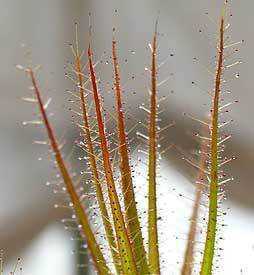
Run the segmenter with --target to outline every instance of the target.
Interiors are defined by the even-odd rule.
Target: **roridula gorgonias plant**
[[[47,136],[47,141],[36,141],[35,143],[48,145],[55,165],[59,172],[58,177],[62,179],[55,184],[53,188],[68,195],[65,207],[71,209],[71,217],[63,222],[75,227],[74,223],[87,247],[94,272],[100,274],[169,274],[162,260],[163,247],[160,241],[160,230],[157,222],[161,217],[159,213],[158,202],[163,194],[159,194],[157,189],[160,179],[159,162],[168,148],[173,154],[178,146],[171,143],[161,146],[161,140],[164,133],[172,124],[160,119],[160,105],[162,101],[159,90],[158,37],[158,23],[157,21],[149,48],[151,50],[149,74],[150,81],[148,103],[140,106],[147,118],[143,121],[138,121],[129,129],[127,121],[129,117],[123,102],[123,92],[115,31],[113,33],[111,57],[113,74],[114,112],[107,111],[103,98],[103,90],[97,71],[100,62],[94,62],[92,36],[90,32],[87,49],[81,51],[77,39],[71,47],[74,57],[70,72],[66,74],[75,84],[74,91],[71,96],[77,110],[72,109],[76,116],[76,124],[80,132],[80,138],[77,144],[84,154],[80,159],[83,173],[74,173],[69,162],[63,157],[62,144],[57,137],[47,111],[51,99],[45,100],[37,79],[37,68],[16,66],[24,71],[31,81],[31,97],[24,97],[24,101],[37,104],[39,112],[39,119],[24,122],[25,125],[30,124],[43,125]],[[241,62],[228,63],[230,59],[238,50],[238,43],[231,43],[227,32],[229,27],[226,0],[218,25],[218,34],[216,63],[213,69],[214,85],[208,93],[209,116],[204,120],[185,114],[201,125],[201,132],[194,135],[199,139],[198,158],[182,157],[198,170],[196,182],[196,192],[190,222],[187,244],[181,265],[181,275],[188,275],[196,273],[203,275],[213,274],[217,271],[216,258],[219,253],[218,223],[223,215],[219,209],[220,203],[224,196],[225,186],[232,178],[227,176],[223,170],[223,166],[233,161],[234,157],[229,158],[224,156],[225,143],[230,139],[231,135],[224,132],[225,127],[232,121],[225,119],[231,105],[238,101],[227,102],[228,84],[224,79],[225,72]],[[145,187],[143,202],[147,210],[141,213],[136,197],[135,171],[144,162],[146,173],[144,177]],[[196,259],[195,249],[197,241],[199,218],[206,225],[202,233],[204,242],[199,242],[201,257]],[[140,144],[132,144],[141,139],[146,158],[141,161],[133,162]],[[200,217],[200,206],[207,208],[204,217]],[[132,132],[137,133],[138,139],[133,138]]]

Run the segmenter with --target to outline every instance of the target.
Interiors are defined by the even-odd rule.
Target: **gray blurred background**
[[[77,271],[75,255],[71,256],[71,252],[75,247],[75,243],[71,242],[69,233],[64,231],[59,221],[63,213],[52,207],[57,199],[45,185],[50,169],[46,164],[47,156],[42,149],[32,145],[32,140],[40,138],[40,134],[32,127],[22,127],[22,121],[31,119],[34,110],[19,99],[26,95],[29,84],[24,75],[15,69],[15,65],[24,62],[23,53],[28,47],[31,51],[34,64],[41,64],[43,69],[40,78],[43,89],[48,90],[53,99],[52,109],[57,115],[52,119],[60,134],[73,128],[68,123],[69,116],[66,102],[67,96],[64,91],[71,88],[72,84],[64,78],[64,65],[72,58],[68,44],[74,40],[74,21],[79,23],[79,36],[82,46],[87,46],[88,12],[92,13],[93,42],[98,60],[106,50],[106,56],[110,56],[110,48],[113,26],[117,26],[117,38],[119,42],[119,52],[121,64],[127,58],[128,62],[122,66],[123,82],[127,82],[126,87],[137,91],[136,99],[142,103],[145,93],[145,85],[148,79],[145,75],[144,68],[149,65],[149,52],[146,48],[152,36],[155,21],[159,12],[160,49],[160,58],[162,62],[169,54],[173,55],[162,69],[162,79],[170,76],[168,82],[159,89],[161,93],[169,96],[166,116],[177,123],[169,138],[188,152],[196,145],[189,133],[196,127],[190,120],[182,117],[182,112],[188,112],[198,117],[203,117],[208,108],[202,105],[210,100],[205,92],[193,85],[193,81],[205,90],[210,89],[212,81],[205,68],[214,54],[214,38],[217,28],[205,14],[209,11],[209,17],[216,19],[220,13],[221,1],[184,0],[172,1],[131,0],[127,1],[46,0],[42,1],[22,0],[0,0],[0,30],[1,52],[0,80],[1,86],[0,115],[1,130],[0,139],[1,156],[0,161],[1,180],[0,205],[0,246],[6,250],[6,256],[10,259],[23,255],[27,274],[73,274]],[[254,187],[253,183],[254,137],[253,119],[254,115],[252,86],[254,57],[253,20],[254,3],[250,0],[232,2],[230,6],[233,16],[230,21],[232,28],[230,32],[235,42],[244,39],[239,56],[244,62],[241,66],[234,69],[231,74],[240,72],[240,78],[232,81],[232,90],[235,98],[241,102],[233,108],[232,117],[236,122],[230,127],[233,137],[228,147],[229,154],[234,154],[239,158],[231,167],[236,180],[230,187],[228,197],[230,205],[237,215],[232,217],[232,224],[236,225],[240,234],[247,235],[247,228],[251,238],[246,249],[251,249],[254,243],[253,234]],[[192,175],[174,151],[168,155],[170,162],[189,179]],[[105,74],[104,78],[111,81],[111,71],[104,68]],[[243,267],[243,274],[254,274],[248,267]],[[112,105],[110,94],[106,94],[106,102]],[[129,82],[132,73],[136,76],[135,82]],[[43,154],[43,161],[35,161]],[[240,217],[245,217],[241,222],[236,220]],[[240,274],[240,268],[232,274]],[[198,58],[199,62],[193,62],[193,58]],[[22,48],[22,43],[28,46]]]

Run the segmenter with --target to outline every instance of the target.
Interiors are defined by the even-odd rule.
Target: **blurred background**
[[[66,138],[72,138],[76,134],[70,124],[66,90],[72,88],[72,83],[64,77],[64,64],[72,59],[69,43],[74,40],[74,23],[79,22],[79,36],[82,46],[87,47],[88,15],[91,11],[93,31],[93,42],[98,60],[106,50],[106,56],[110,56],[110,50],[113,25],[117,28],[120,62],[124,64],[122,68],[123,80],[127,90],[135,89],[136,93],[135,102],[144,102],[148,78],[144,72],[144,68],[149,65],[149,53],[147,46],[153,33],[155,21],[159,13],[160,50],[160,61],[170,58],[162,68],[162,80],[169,77],[168,82],[160,87],[161,95],[168,95],[165,117],[177,122],[169,137],[170,142],[176,143],[186,152],[190,152],[195,146],[191,133],[197,125],[182,116],[183,111],[203,118],[208,108],[202,105],[210,100],[204,91],[211,89],[212,79],[206,69],[215,54],[214,44],[217,27],[212,21],[219,17],[222,1],[184,0],[172,1],[132,0],[126,1],[46,0],[42,1],[22,0],[0,0],[0,37],[1,45],[0,58],[1,62],[0,71],[1,94],[0,107],[0,153],[1,190],[0,195],[0,247],[5,250],[5,257],[12,262],[18,257],[22,256],[25,275],[78,274],[77,255],[72,253],[77,247],[69,232],[65,231],[60,221],[65,214],[54,208],[57,198],[45,184],[51,173],[44,150],[32,144],[33,139],[40,139],[40,131],[32,127],[23,127],[22,121],[31,120],[34,109],[21,101],[21,97],[26,96],[29,84],[24,75],[15,69],[15,65],[25,63],[24,52],[31,49],[33,63],[42,65],[40,76],[41,85],[53,99],[52,109],[56,115],[53,120],[59,134],[67,133]],[[250,0],[230,2],[230,9],[233,15],[230,19],[231,26],[229,31],[235,42],[244,39],[239,56],[244,64],[232,70],[232,90],[234,98],[240,101],[233,109],[231,114],[235,122],[227,129],[234,135],[228,146],[228,153],[238,158],[231,166],[230,170],[235,178],[228,191],[228,199],[226,204],[231,210],[226,219],[228,226],[223,255],[223,268],[220,274],[254,274],[253,260],[254,252],[254,187],[253,183],[254,135],[253,119],[254,115],[252,86],[254,57],[253,20],[254,3]],[[187,183],[193,181],[193,174],[177,153],[172,151],[165,162],[169,164],[172,178],[177,184],[177,174],[186,178]],[[103,73],[104,81],[112,81],[110,67],[104,66]],[[112,106],[112,97],[106,92],[105,100],[108,106]],[[241,76],[233,81],[235,73]],[[135,80],[131,82],[131,76],[135,74]],[[132,105],[132,96],[127,101]],[[132,108],[134,116],[136,109]]]

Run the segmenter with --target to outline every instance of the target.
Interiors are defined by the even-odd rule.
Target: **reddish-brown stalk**
[[[184,263],[181,272],[182,275],[190,275],[192,274],[194,258],[194,251],[197,229],[198,217],[203,190],[204,189],[202,185],[199,183],[203,182],[205,175],[206,164],[207,158],[207,154],[206,149],[207,151],[208,142],[203,142],[201,145],[201,149],[200,166],[199,173],[198,173],[196,190],[195,199],[192,211],[188,236],[188,241],[184,257]]]
[[[137,267],[134,255],[132,249],[129,237],[127,231],[118,197],[116,190],[113,172],[111,163],[110,159],[110,155],[108,147],[108,141],[106,137],[102,115],[101,109],[102,105],[99,96],[97,85],[97,81],[95,73],[92,58],[92,54],[91,47],[90,44],[88,49],[89,69],[90,77],[94,99],[98,128],[99,131],[100,143],[102,154],[104,171],[108,189],[108,193],[112,212],[117,239],[119,253],[122,265],[122,269],[124,274],[137,274]]]
[[[120,81],[120,74],[116,46],[116,42],[114,39],[112,42],[112,53],[114,70],[115,84],[114,82],[115,90],[115,102],[117,112],[118,132],[120,163],[121,181],[122,187],[122,191],[124,198],[125,212],[126,218],[127,228],[129,232],[133,247],[139,272],[142,274],[148,274],[148,266],[146,257],[146,253],[144,247],[142,235],[136,204],[131,171],[129,160],[129,155],[128,150],[127,139],[125,129],[125,120],[123,107],[122,102],[122,93]]]
[[[152,274],[160,274],[160,264],[158,242],[157,216],[157,212],[156,177],[157,155],[157,125],[157,64],[156,60],[157,54],[157,23],[155,33],[153,38],[152,49],[152,54],[151,77],[151,87],[150,108],[149,131],[149,153],[148,176],[148,239],[148,255],[149,269]]]
[[[90,127],[88,115],[87,110],[87,104],[85,96],[84,85],[83,73],[81,69],[82,66],[81,63],[80,55],[77,47],[75,54],[76,75],[77,75],[81,106],[83,122],[83,135],[85,139],[85,145],[87,149],[89,163],[90,165],[93,177],[93,181],[96,191],[96,197],[98,202],[103,223],[110,248],[112,256],[116,269],[119,274],[121,273],[119,255],[117,251],[116,243],[114,234],[105,202],[101,186],[94,149],[92,140]]]
[[[82,227],[82,230],[86,238],[87,244],[91,254],[93,261],[95,267],[99,274],[110,274],[110,272],[103,255],[101,250],[94,236],[94,233],[91,228],[88,219],[86,212],[83,208],[75,189],[72,179],[67,169],[64,161],[60,151],[58,143],[46,113],[38,86],[32,69],[26,69],[31,79],[37,101],[38,101],[39,108],[47,133],[50,143],[51,147],[53,151],[56,162],[63,179],[77,217]]]

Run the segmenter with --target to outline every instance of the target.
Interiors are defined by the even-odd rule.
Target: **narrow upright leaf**
[[[141,274],[148,274],[148,266],[146,257],[146,253],[144,247],[142,235],[136,204],[131,171],[129,160],[129,156],[127,143],[127,139],[125,129],[125,123],[124,112],[122,104],[122,93],[120,81],[120,76],[118,60],[117,55],[116,45],[116,41],[113,39],[112,46],[112,53],[114,70],[115,84],[114,82],[115,90],[115,97],[116,103],[115,103],[117,112],[118,130],[119,151],[120,157],[120,165],[121,177],[122,191],[124,198],[125,211],[127,226],[130,236],[132,242],[138,268]]]
[[[157,149],[157,98],[157,39],[157,22],[156,24],[156,28],[151,49],[152,49],[152,54],[151,77],[151,85],[150,108],[149,131],[149,153],[148,176],[148,259],[150,271],[153,274],[160,274],[160,263],[159,256],[158,239],[157,216],[157,204],[156,183]]]
[[[76,74],[77,76],[80,95],[80,99],[81,105],[84,130],[83,134],[85,139],[85,146],[87,147],[88,157],[89,162],[91,169],[93,177],[93,182],[95,187],[96,193],[96,197],[98,202],[101,215],[106,234],[108,242],[116,269],[119,274],[121,272],[120,268],[119,264],[120,264],[119,254],[118,254],[113,230],[108,213],[105,202],[101,186],[98,169],[97,168],[97,164],[95,156],[94,148],[92,140],[90,127],[87,110],[87,102],[86,102],[84,86],[85,85],[83,77],[81,61],[77,46],[76,53],[74,50],[75,56]]]
[[[119,252],[122,266],[123,274],[137,274],[137,267],[134,255],[132,249],[129,237],[127,231],[118,197],[116,190],[113,172],[111,163],[110,159],[110,155],[108,147],[108,141],[106,137],[104,123],[101,110],[101,102],[98,91],[97,85],[97,81],[94,69],[92,58],[92,53],[90,45],[88,51],[89,66],[89,70],[93,93],[96,112],[97,122],[99,131],[100,143],[102,154],[104,170],[108,189],[108,193],[113,217]]]
[[[200,275],[208,275],[212,274],[213,260],[214,256],[217,226],[218,199],[218,169],[219,165],[218,156],[218,147],[219,139],[218,128],[219,128],[218,124],[220,95],[223,70],[224,52],[224,15],[222,15],[220,22],[218,52],[217,56],[218,60],[217,63],[217,68],[215,82],[215,87],[213,101],[212,113],[210,130],[211,132],[211,147],[210,152],[211,156],[210,181],[209,206],[209,211],[208,224],[207,228],[205,246]]]
[[[195,197],[191,218],[189,231],[188,235],[188,239],[187,246],[185,251],[184,260],[181,272],[182,275],[191,275],[193,270],[194,260],[194,250],[197,231],[198,217],[203,190],[204,189],[202,185],[199,183],[203,182],[203,180],[205,176],[206,163],[207,157],[207,151],[206,153],[208,142],[206,141],[207,142],[202,142],[200,152],[201,150],[200,164],[200,168],[198,174],[198,176],[196,182],[196,192]]]
[[[103,255],[101,250],[96,240],[93,232],[90,226],[87,215],[83,208],[75,189],[72,179],[67,169],[59,148],[59,146],[51,125],[48,119],[41,96],[34,74],[32,69],[26,69],[31,79],[35,94],[38,101],[39,108],[47,133],[50,143],[52,149],[54,153],[55,159],[69,195],[78,219],[82,227],[83,232],[86,237],[88,247],[90,251],[93,261],[95,267],[99,274],[110,274],[110,272]]]

